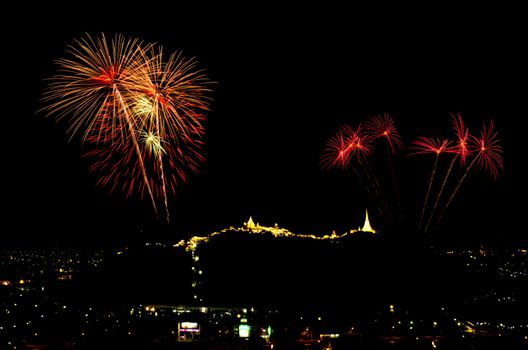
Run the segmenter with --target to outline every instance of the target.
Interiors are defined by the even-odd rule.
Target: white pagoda
[[[364,223],[362,228],[361,226],[358,230],[358,231],[363,232],[376,233],[376,232],[371,226],[369,220],[368,214],[368,210],[366,210],[365,222]]]

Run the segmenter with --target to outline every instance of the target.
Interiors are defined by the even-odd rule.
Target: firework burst
[[[372,140],[381,139],[386,140],[387,159],[391,176],[393,190],[396,203],[396,209],[399,214],[400,223],[403,219],[403,213],[401,209],[401,202],[394,168],[392,158],[397,152],[403,148],[403,141],[396,127],[393,119],[386,113],[372,117],[365,122],[365,130],[367,134]]]
[[[351,168],[358,179],[364,186],[369,197],[375,204],[377,209],[383,217],[391,215],[389,210],[378,180],[375,174],[369,164],[367,158],[372,152],[372,138],[362,132],[361,124],[355,129],[349,126],[344,126],[340,127],[336,135],[330,138],[323,152],[321,159],[321,164],[324,169],[329,169],[335,167],[346,169]]]
[[[494,131],[494,124],[492,120],[487,128],[485,123],[479,137],[472,136],[470,146],[472,152],[476,153],[475,159],[477,163],[482,169],[491,174],[494,179],[498,178],[499,170],[503,170],[502,153],[502,148],[496,131]]]
[[[321,159],[321,166],[326,170],[336,167],[339,168],[346,169],[350,163],[350,155],[355,141],[353,137],[353,130],[347,126],[342,126],[335,135],[330,138],[326,144]]]
[[[58,73],[49,79],[50,83],[43,96],[47,116],[53,116],[58,120],[67,119],[70,138],[82,132],[82,140],[89,149],[86,155],[94,161],[90,170],[101,172],[99,183],[113,190],[120,189],[128,196],[138,192],[142,196],[147,193],[157,214],[158,201],[162,200],[169,222],[168,189],[174,192],[176,183],[185,181],[187,170],[196,171],[198,165],[203,159],[200,153],[204,131],[203,124],[208,106],[209,82],[203,71],[196,69],[196,60],[184,58],[179,52],[164,57],[162,48],[152,44],[144,44],[137,39],[128,40],[119,34],[109,41],[103,35],[95,40],[90,37],[76,41],[68,50],[70,57],[57,60]]]
[[[453,128],[455,132],[456,141],[455,142],[455,146],[450,151],[454,153],[459,157],[461,165],[464,165],[467,157],[469,155],[468,144],[469,132],[467,127],[465,127],[464,123],[459,113],[455,115],[452,115]]]
[[[143,56],[149,45],[145,45],[137,39],[127,39],[120,35],[116,35],[110,42],[103,36],[94,40],[89,36],[83,39],[77,40],[67,50],[70,57],[58,59],[54,62],[58,65],[57,74],[48,79],[49,84],[41,99],[47,104],[45,110],[47,116],[53,116],[58,120],[67,119],[70,138],[81,132],[83,141],[91,134],[108,136],[107,123],[100,123],[97,119],[109,117],[112,134],[118,129],[123,130],[122,123],[128,127],[129,111],[128,87],[131,72],[143,65]],[[97,127],[104,125],[104,135]]]
[[[408,149],[412,150],[411,155],[424,154],[433,154],[438,155],[449,150],[450,142],[449,140],[441,140],[437,138],[433,138],[421,136],[411,143],[411,147]]]
[[[383,115],[378,115],[371,118],[365,123],[365,130],[367,134],[374,139],[382,138],[386,140],[388,146],[393,154],[396,154],[397,150],[403,149],[403,142],[401,137],[396,127],[392,118],[388,114],[384,113]]]
[[[499,170],[503,170],[502,155],[502,149],[498,135],[494,128],[494,122],[491,120],[489,126],[483,125],[483,129],[480,133],[480,137],[470,136],[470,143],[469,147],[470,153],[475,153],[473,160],[467,167],[464,172],[439,215],[436,222],[439,223],[458,192],[462,184],[472,168],[474,164],[476,164],[485,171],[490,173],[495,180],[497,178]]]
[[[478,167],[495,178],[503,168],[502,159],[502,149],[492,122],[488,125],[484,125],[479,137],[471,135],[460,114],[451,114],[454,140],[421,136],[409,144],[407,155],[434,155],[434,161],[425,192],[423,204],[419,209],[418,232],[429,238],[431,231],[441,220],[470,170],[474,167]],[[352,170],[372,201],[385,225],[392,225],[396,223],[391,217],[393,211],[386,195],[372,168],[369,164],[368,158],[373,151],[373,144],[375,140],[382,139],[386,140],[387,159],[389,163],[397,151],[403,147],[403,142],[396,129],[393,121],[386,113],[372,118],[366,121],[364,130],[360,126],[355,129],[348,126],[340,127],[336,135],[330,138],[322,154],[321,163],[324,169],[335,167]],[[448,186],[452,171],[457,160],[464,171],[459,180],[453,183],[453,187]],[[446,172],[441,171],[439,158],[442,154],[453,155]],[[444,176],[439,180],[437,193],[433,193],[434,183],[440,173]],[[439,205],[445,192],[450,193],[443,207]],[[440,212],[437,216],[437,208],[441,208]],[[399,202],[395,201],[400,209]],[[451,192],[444,191],[449,188]],[[384,228],[391,230],[390,226]],[[472,160],[467,164],[468,159]]]

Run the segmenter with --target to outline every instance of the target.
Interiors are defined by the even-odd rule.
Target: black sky
[[[18,23],[3,29],[4,105],[2,111],[5,123],[3,223],[1,242],[93,242],[156,235],[150,205],[94,186],[95,178],[88,173],[77,138],[68,144],[63,126],[36,114],[45,79],[54,73],[53,59],[64,56],[66,46],[87,32],[93,35],[118,33],[163,45],[167,51],[181,50],[186,56],[195,56],[215,84],[204,152],[206,159],[198,174],[190,175],[188,184],[181,186],[171,208],[175,222],[169,230],[174,239],[242,223],[251,215],[262,224],[279,224],[294,231],[324,233],[352,228],[360,223],[367,201],[352,176],[320,170],[319,157],[326,141],[343,124],[355,125],[372,115],[387,112],[392,115],[407,144],[416,136],[450,136],[449,112],[460,112],[473,131],[492,118],[496,123],[505,150],[505,171],[497,181],[476,172],[468,180],[446,220],[461,229],[450,229],[451,236],[465,235],[470,240],[488,237],[500,240],[521,237],[523,209],[514,201],[526,198],[521,166],[525,158],[522,149],[526,94],[525,24],[517,20],[514,11],[436,11],[417,9],[414,15],[398,16],[392,10],[363,12],[356,9],[334,8],[285,9],[281,8],[235,8],[209,9],[199,4],[193,9],[162,6],[153,12],[120,8],[88,9],[85,13],[68,9],[66,16],[47,9],[18,12]],[[423,199],[426,175],[431,164],[425,159],[404,159],[402,177],[413,186],[403,189],[410,201]]]

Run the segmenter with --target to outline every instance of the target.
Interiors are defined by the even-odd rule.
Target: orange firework
[[[196,69],[194,60],[185,58],[180,54],[172,54],[165,61],[161,49],[152,44],[144,44],[137,39],[129,40],[118,34],[110,42],[103,36],[95,40],[90,37],[76,41],[68,50],[70,57],[57,60],[58,72],[50,81],[42,99],[47,103],[46,112],[59,120],[67,119],[70,138],[83,131],[82,139],[91,148],[86,154],[94,159],[92,170],[103,171],[99,183],[114,189],[120,187],[128,196],[138,191],[142,196],[147,192],[157,216],[157,201],[162,199],[165,209],[167,222],[169,218],[167,189],[173,190],[178,181],[185,181],[185,170],[196,170],[197,166],[203,159],[199,151],[202,144],[204,112],[208,110],[208,80],[203,72]]]
[[[91,134],[99,135],[103,138],[113,137],[114,131],[124,124],[128,126],[120,130],[128,129],[129,109],[128,87],[131,72],[144,64],[144,51],[150,46],[141,43],[138,39],[128,40],[120,35],[116,35],[109,43],[103,34],[102,37],[94,40],[89,35],[86,39],[77,40],[67,50],[70,57],[56,60],[58,67],[57,74],[48,79],[49,83],[47,90],[43,93],[43,100],[47,103],[46,110],[48,116],[52,115],[59,120],[66,118],[69,126],[68,131],[72,137],[78,133],[83,132],[83,141]],[[106,130],[106,123],[99,123],[97,119],[109,117],[112,130]],[[105,125],[105,134],[96,128]]]

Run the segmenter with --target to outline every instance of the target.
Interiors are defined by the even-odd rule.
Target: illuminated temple
[[[236,228],[232,226],[223,230],[211,233],[206,236],[195,236],[186,241],[182,240],[175,244],[174,247],[184,247],[188,252],[196,249],[199,244],[208,242],[210,238],[230,232],[239,232],[249,234],[270,234],[274,237],[287,237],[317,240],[337,240],[359,232],[376,234],[378,232],[373,229],[370,223],[368,215],[368,210],[366,210],[364,225],[357,228],[359,229],[352,229],[349,231],[342,234],[338,234],[334,231],[330,234],[322,235],[324,236],[309,234],[293,233],[286,229],[279,227],[277,223],[273,227],[269,226],[262,226],[258,223],[254,222],[251,216],[249,217],[248,221],[244,223],[242,227]]]
[[[355,228],[341,233],[334,231],[328,234],[320,235],[292,232],[275,224],[268,226],[262,225],[250,216],[241,226],[233,226],[201,236],[194,236],[189,239],[180,241],[172,246],[185,251],[182,256],[190,254],[190,280],[190,297],[193,303],[202,304],[206,300],[210,303],[236,303],[242,300],[250,300],[250,295],[260,295],[269,300],[280,302],[286,300],[299,301],[298,295],[302,293],[307,303],[326,295],[325,299],[331,300],[336,297],[324,284],[314,283],[309,294],[303,289],[306,281],[312,281],[320,275],[329,280],[337,281],[341,279],[346,268],[347,272],[353,266],[361,266],[362,258],[367,255],[380,254],[379,245],[374,246],[372,238],[377,236],[377,231],[373,229],[367,211],[363,222]],[[269,278],[276,282],[272,283],[265,282]]]

